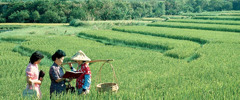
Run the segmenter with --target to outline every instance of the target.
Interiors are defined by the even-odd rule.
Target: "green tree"
[[[11,15],[15,12],[16,13],[18,11],[24,10],[26,7],[27,6],[23,3],[19,2],[15,2],[10,5],[8,7],[6,12],[3,12],[3,17],[7,18],[8,17]],[[10,21],[11,23],[11,20],[7,20]]]
[[[176,0],[168,0],[166,1],[165,2],[165,10],[167,15],[175,15],[179,14],[181,10],[180,5],[177,1],[176,3]]]
[[[57,23],[61,22],[61,17],[58,15],[59,14],[51,10],[49,10],[45,12],[41,17],[41,18],[40,22],[47,23]]]
[[[165,15],[165,6],[163,2],[158,2],[160,3],[156,3],[156,6],[154,6],[153,10],[152,10],[154,14],[152,17],[159,17],[163,15]]]
[[[84,20],[86,19],[86,15],[87,15],[85,10],[80,8],[75,8],[71,11],[70,16],[72,16],[73,19],[77,19]]]
[[[202,11],[202,10],[201,6],[198,6],[196,7],[194,12],[196,12],[201,13]]]
[[[224,1],[223,9],[221,10],[232,10],[233,8],[233,6],[231,2],[229,1]]]
[[[6,21],[6,19],[1,17],[0,18],[0,23],[5,23]]]
[[[33,22],[37,22],[40,18],[40,16],[39,12],[35,10],[33,13],[32,11],[31,18],[33,21]]]
[[[240,0],[234,0],[232,1],[233,9],[234,10],[240,10]]]
[[[207,10],[212,11],[221,11],[223,9],[224,1],[225,0],[211,0],[209,3],[209,9]]]
[[[19,22],[23,23],[27,21],[28,20],[30,16],[29,17],[29,12],[27,10],[23,10],[21,11],[17,11],[12,14],[8,17],[11,21],[12,22]]]
[[[111,10],[109,16],[111,20],[118,20],[127,19],[127,15],[128,9],[125,3],[121,2],[118,2],[113,4],[114,6],[113,5],[112,10],[110,9],[108,10]]]

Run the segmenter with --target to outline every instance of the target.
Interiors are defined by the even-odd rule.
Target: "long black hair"
[[[44,58],[43,54],[39,51],[34,52],[32,55],[31,55],[29,63],[30,62],[31,64],[35,64],[33,63],[39,60]]]
[[[57,50],[52,56],[52,61],[55,61],[57,59],[55,58],[60,58],[66,56],[65,52],[61,50]]]

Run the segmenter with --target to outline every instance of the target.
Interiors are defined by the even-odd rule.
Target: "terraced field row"
[[[195,43],[190,41],[182,40],[178,40],[160,37],[149,36],[138,34],[134,34],[123,32],[119,32],[108,30],[109,31],[103,30],[105,31],[90,31],[82,32],[78,34],[79,36],[80,37],[88,39],[93,39],[97,41],[106,41],[111,44],[116,45],[122,45],[138,47],[155,50],[159,51],[164,53],[164,55],[169,56],[175,58],[180,58],[182,59],[190,56],[194,54],[196,49],[200,47],[200,44]]]
[[[240,35],[239,33],[229,32],[212,31],[204,30],[186,29],[180,28],[162,27],[155,27],[137,26],[122,26],[124,27],[119,27],[113,28],[113,30],[118,31],[133,33],[148,35],[152,35],[153,36],[170,38],[180,40],[186,40],[195,42],[201,44],[218,42],[223,43],[221,42],[230,43],[240,43]]]
[[[240,16],[240,13],[221,13],[220,16]]]
[[[211,24],[216,24],[231,25],[240,25],[240,21],[233,21],[219,20],[204,20],[196,19],[198,20],[194,19],[171,19],[167,21],[169,22],[173,22],[188,23],[196,23]]]
[[[1,22],[0,24],[0,29],[9,30],[16,29],[20,29],[25,27],[27,26],[15,25],[3,25]]]
[[[29,60],[30,59],[26,57],[22,57],[19,53],[15,52],[12,51],[12,50],[16,45],[16,44],[5,42],[1,42],[0,45],[1,46],[0,51],[0,70],[1,70],[0,74],[1,74],[0,78],[13,77],[23,77],[24,73],[24,71],[23,71],[25,67]],[[26,63],[23,63],[24,62]]]
[[[148,24],[148,26],[153,26],[166,27],[177,28],[192,29],[210,30],[219,31],[235,32],[240,32],[240,27],[237,25],[226,25],[210,24],[203,24],[195,23],[197,24],[193,23],[185,23],[169,22],[155,22],[157,23]]]
[[[197,17],[193,17],[193,19],[199,19],[212,20],[234,20],[239,21],[240,20],[240,16],[195,16]]]
[[[240,12],[240,11],[218,11],[214,12],[209,12],[195,13],[185,13],[181,15],[188,16],[239,16]]]

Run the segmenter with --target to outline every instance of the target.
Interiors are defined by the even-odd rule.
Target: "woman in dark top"
[[[52,95],[52,93],[56,93],[56,95],[59,94],[64,93],[64,92],[66,88],[65,82],[68,81],[64,78],[60,78],[64,75],[64,72],[61,66],[60,66],[63,62],[65,56],[66,56],[65,52],[61,50],[57,50],[55,53],[55,54],[52,55],[52,59],[54,62],[52,66],[50,67],[49,74],[51,80],[50,93],[50,99]],[[67,80],[70,81],[72,80]]]

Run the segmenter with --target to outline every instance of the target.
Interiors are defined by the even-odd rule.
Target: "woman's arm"
[[[32,83],[41,85],[41,81],[37,80],[32,80],[30,76],[29,78],[27,75],[27,82],[28,84],[32,84]]]
[[[65,80],[67,78],[60,78],[54,81],[58,82],[57,83]]]
[[[72,63],[68,63],[71,70],[71,71],[76,72],[76,70],[72,65]]]
[[[57,70],[53,65],[50,69],[50,77],[51,77],[56,81],[54,82],[58,82],[57,83],[65,80],[65,78],[60,78],[57,72]]]
[[[41,84],[41,81],[37,80],[37,81],[34,80],[33,82],[32,78],[33,78],[35,74],[34,75],[34,71],[32,71],[32,66],[30,65],[28,65],[25,71],[26,71],[26,75],[27,83],[30,84],[34,83],[35,84]]]

